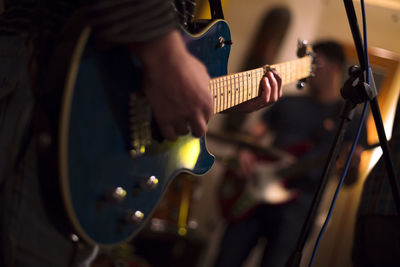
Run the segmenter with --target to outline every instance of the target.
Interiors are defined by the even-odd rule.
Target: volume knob
[[[142,222],[144,218],[144,213],[142,213],[142,212],[138,210],[134,212],[127,212],[125,216],[125,220],[128,224],[132,224],[134,225],[138,224]]]
[[[127,191],[123,188],[119,186],[118,186],[106,192],[105,197],[106,200],[111,202],[120,203],[124,201],[126,197],[127,193]]]
[[[155,189],[158,185],[159,181],[157,177],[153,175],[149,177],[144,179],[142,182],[141,187],[147,189],[151,190]]]

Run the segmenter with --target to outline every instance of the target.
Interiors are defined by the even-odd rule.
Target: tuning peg
[[[298,43],[297,52],[297,56],[300,58],[306,55],[307,51],[307,47],[308,43],[306,40],[300,40],[299,38]]]
[[[127,191],[123,188],[119,186],[117,187],[116,187],[107,191],[104,196],[104,199],[107,201],[116,203],[120,203],[124,201],[126,197],[127,193]]]
[[[296,85],[296,88],[300,90],[304,88],[305,86],[305,81],[299,80]]]
[[[221,36],[218,39],[217,47],[221,48],[225,46],[226,45],[231,45],[234,43],[230,40],[225,40],[225,38]]]
[[[356,65],[353,65],[349,67],[348,71],[348,75],[352,77],[358,77],[361,73],[361,69],[360,67]]]
[[[138,210],[134,212],[130,211],[128,211],[125,215],[125,222],[129,224],[134,225],[140,224],[143,220],[145,216],[144,217],[144,213],[139,210]]]

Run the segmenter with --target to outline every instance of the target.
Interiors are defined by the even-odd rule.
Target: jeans
[[[260,206],[247,218],[241,221],[229,224],[222,238],[219,252],[214,267],[238,267],[242,266],[244,262],[260,238],[266,238],[267,242],[261,259],[260,266],[277,267],[285,266],[294,249],[311,202],[312,196],[308,195],[303,195],[294,203],[290,203],[283,206]]]

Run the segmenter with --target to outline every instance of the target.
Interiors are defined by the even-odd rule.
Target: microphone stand
[[[383,152],[383,156],[389,179],[395,204],[398,214],[400,214],[400,206],[399,183],[396,179],[392,162],[379,108],[376,97],[377,93],[371,70],[367,67],[366,58],[369,55],[365,55],[354,6],[351,0],[344,0],[347,15],[358,57],[361,68],[354,66],[349,70],[350,77],[345,83],[341,91],[342,97],[346,100],[340,116],[341,120],[333,143],[318,186],[314,196],[306,218],[303,224],[295,249],[286,263],[286,267],[295,267],[300,266],[302,256],[302,252],[311,230],[318,207],[328,180],[343,143],[344,136],[357,104],[369,101],[373,115],[380,142]],[[364,82],[367,71],[371,78],[371,85]]]
[[[375,84],[372,84],[374,88],[370,88],[374,91],[367,90],[368,95],[368,99],[370,102],[371,109],[373,116],[379,139],[380,145],[382,149],[383,153],[383,157],[385,164],[386,170],[388,174],[388,178],[390,183],[395,206],[398,214],[400,215],[400,193],[399,195],[400,186],[399,182],[396,178],[387,140],[383,124],[379,107],[376,96],[377,95],[376,91]],[[353,36],[354,42],[356,46],[358,57],[362,71],[365,72],[367,68],[367,64],[366,64],[359,30],[352,0],[344,0],[346,10]],[[372,73],[370,69],[368,70],[372,78]],[[370,85],[364,83],[365,87]]]

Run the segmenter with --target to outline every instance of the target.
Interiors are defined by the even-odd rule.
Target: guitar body
[[[256,153],[257,159],[254,165],[254,172],[252,178],[245,178],[238,172],[237,167],[233,168],[228,165],[218,189],[218,200],[222,216],[229,222],[236,222],[241,221],[249,217],[260,204],[267,204],[271,206],[280,206],[292,203],[298,199],[301,193],[299,189],[286,187],[286,183],[291,180],[296,179],[301,179],[303,174],[305,174],[308,170],[314,164],[322,163],[321,158],[324,160],[323,156],[317,158],[305,159],[299,159],[311,148],[311,144],[307,141],[302,141],[285,148],[284,150],[276,149],[276,155],[281,154],[275,158],[266,157]]]
[[[50,178],[52,184],[56,181],[63,206],[68,218],[67,230],[76,234],[85,241],[92,244],[112,245],[127,241],[137,234],[151,215],[168,186],[176,175],[182,171],[197,175],[205,174],[211,167],[215,159],[207,150],[204,138],[199,139],[188,136],[181,137],[174,142],[153,138],[148,126],[152,125],[150,108],[141,92],[141,84],[142,70],[134,55],[120,49],[101,51],[92,48],[89,41],[90,31],[86,28],[58,50],[61,59],[54,65],[63,65],[66,69],[54,68],[53,80],[48,87],[63,88],[62,92],[50,92],[58,104],[44,104],[45,108],[36,112],[39,119],[37,134],[41,173]],[[225,22],[219,19],[198,35],[191,35],[182,30],[182,35],[189,50],[205,64],[212,78],[226,74],[230,46],[218,46],[220,36],[230,41],[229,27]],[[57,199],[54,187],[46,183],[44,193]],[[64,219],[63,212],[58,212],[58,218]],[[52,192],[48,193],[49,186]]]
[[[300,190],[286,188],[284,178],[277,175],[277,168],[273,163],[260,160],[255,164],[253,177],[247,179],[243,177],[235,170],[231,169],[227,169],[218,188],[218,200],[222,216],[229,222],[238,222],[244,220],[250,216],[259,205],[263,204],[267,204],[271,206],[282,206],[296,201],[300,194]]]

